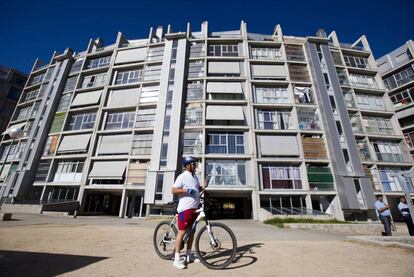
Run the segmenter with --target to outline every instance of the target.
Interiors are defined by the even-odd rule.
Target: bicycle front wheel
[[[177,233],[177,228],[173,225],[168,221],[163,221],[158,224],[154,231],[153,238],[153,244],[156,252],[159,257],[163,259],[170,260],[173,258],[175,250],[175,244]]]
[[[211,231],[209,234],[207,226],[203,226],[197,235],[195,243],[196,250],[201,262],[209,269],[223,269],[232,263],[235,257],[237,248],[237,242],[234,234],[230,228],[224,224],[217,222],[213,223],[210,223]]]

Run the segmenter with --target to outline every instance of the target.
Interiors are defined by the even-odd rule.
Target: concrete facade
[[[183,155],[192,155],[200,159],[198,174],[202,184],[209,184],[208,193],[212,200],[211,216],[217,218],[261,218],[260,214],[330,215],[340,219],[375,219],[373,207],[375,193],[401,194],[401,186],[386,175],[394,169],[410,169],[413,165],[390,101],[376,67],[368,42],[364,36],[351,45],[340,43],[334,31],[328,37],[321,31],[315,36],[303,37],[285,36],[278,24],[271,35],[248,33],[246,23],[242,22],[239,30],[216,32],[210,30],[204,21],[199,32],[193,32],[189,24],[185,32],[173,32],[171,27],[151,29],[147,39],[129,40],[120,32],[114,44],[105,46],[101,40],[91,40],[85,51],[77,53],[68,48],[63,54],[54,53],[49,64],[39,67],[39,61],[35,64],[10,126],[24,123],[26,135],[18,142],[19,150],[5,162],[11,170],[2,186],[2,195],[16,199],[36,199],[45,202],[79,200],[83,214],[109,214],[127,217],[168,214],[172,210],[165,204],[173,199],[171,188],[175,178],[182,170],[180,160]],[[27,105],[35,107],[37,113],[18,117]],[[2,141],[2,149],[12,142],[6,135]],[[39,92],[32,102],[25,100],[26,95],[35,94]]]

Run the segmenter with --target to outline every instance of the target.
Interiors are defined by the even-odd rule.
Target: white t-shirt
[[[408,204],[401,202],[398,204],[398,208],[403,216],[409,215],[410,213],[406,211],[401,211],[404,209],[409,209]]]
[[[179,203],[177,208],[177,212],[181,212],[188,209],[197,209],[199,205],[199,194],[200,184],[198,179],[196,175],[193,176],[190,172],[186,170],[178,176],[173,186],[174,188],[185,189],[192,189],[197,192],[194,196],[186,193],[179,196]]]

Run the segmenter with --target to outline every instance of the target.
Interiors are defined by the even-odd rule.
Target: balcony
[[[389,153],[375,152],[377,157],[377,160],[380,162],[386,162],[401,163],[405,162],[404,156],[402,154],[394,153]]]

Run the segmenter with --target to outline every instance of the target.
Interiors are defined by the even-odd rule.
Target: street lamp
[[[404,193],[408,207],[409,207],[411,218],[414,224],[414,207],[413,207],[411,198],[410,193],[408,189],[408,185],[406,182],[405,177],[414,177],[414,170],[410,170],[408,171],[399,171],[390,173],[390,177],[397,177],[400,183],[403,187]]]
[[[1,167],[0,174],[3,172],[6,163],[10,152],[13,145],[16,139],[18,139],[22,138],[24,134],[22,128],[25,124],[24,122],[24,124],[20,124],[12,126],[4,132],[1,134],[4,135],[8,134],[12,140],[12,141],[9,148],[8,148],[6,153],[4,162],[3,162]],[[4,193],[6,190],[6,181],[9,174],[9,171],[4,178],[4,183],[3,181],[4,186],[3,190],[0,196],[0,201],[3,197]]]

